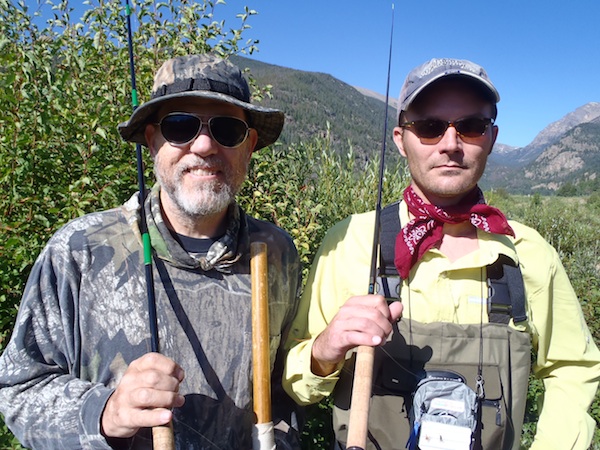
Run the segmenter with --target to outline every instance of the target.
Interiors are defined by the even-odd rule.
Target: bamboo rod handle
[[[258,424],[271,422],[270,350],[268,295],[268,278],[267,245],[263,242],[252,242],[251,247],[251,272],[252,294],[252,336],[253,358],[253,402]]]
[[[153,450],[175,450],[174,434],[173,433],[172,422],[167,423],[169,424],[158,426],[152,428],[153,444]]]
[[[372,383],[374,355],[375,349],[369,346],[359,346],[357,351],[353,384],[349,422],[348,427],[347,450],[364,450],[366,446],[368,427],[368,422]]]

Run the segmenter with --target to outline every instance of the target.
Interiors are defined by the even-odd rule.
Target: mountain
[[[497,143],[488,161],[488,166],[481,183],[484,188],[502,188],[513,193],[526,193],[538,192],[546,194],[554,193],[567,186],[575,187],[573,192],[585,194],[599,188],[600,162],[600,103],[590,102],[545,127],[530,144],[522,148],[507,147]]]
[[[328,136],[332,150],[346,154],[351,148],[355,157],[364,160],[372,158],[380,152],[385,112],[385,96],[359,87],[353,87],[325,73],[301,71],[236,56],[231,60],[243,69],[248,69],[258,86],[271,85],[270,95],[261,100],[261,105],[283,110],[287,118],[280,142],[286,146]],[[492,152],[481,184],[484,189],[501,188],[511,193],[555,193],[566,187],[583,194],[600,189],[600,102],[591,102],[580,107],[544,128],[529,145],[521,148],[497,143]],[[390,97],[387,113],[388,119],[386,147],[387,151],[386,158],[388,162],[397,160],[399,156],[391,137],[396,118],[396,99]]]
[[[534,139],[531,143],[519,151],[518,161],[524,165],[533,161],[549,146],[556,142],[567,132],[579,124],[589,122],[600,116],[600,103],[595,102],[591,102],[580,107],[544,128]]]
[[[489,157],[488,163],[494,165],[509,166],[517,166],[519,165],[516,161],[515,155],[521,150],[519,147],[511,146],[500,143],[495,143],[493,150]]]
[[[365,88],[354,86],[356,89],[364,95],[375,98],[383,102],[387,101],[386,100],[386,95],[381,94]],[[388,94],[388,101],[390,106],[397,110],[398,103],[398,99]]]
[[[259,86],[271,85],[270,96],[263,99],[261,105],[283,110],[287,119],[279,142],[287,145],[300,142],[305,142],[315,137],[324,137],[329,133],[332,148],[336,151],[347,153],[351,147],[357,158],[366,159],[381,151],[385,110],[385,103],[372,96],[365,95],[353,87],[328,74],[296,70],[235,56],[230,60],[243,69],[247,68]],[[390,105],[388,109],[388,129],[386,147],[391,158],[400,158],[391,138],[391,131],[395,123],[395,109]]]
[[[544,190],[555,191],[567,184],[583,187],[588,186],[600,186],[599,180],[600,170],[600,116],[591,121],[579,124],[564,134],[552,144],[547,146],[533,162],[525,167],[524,171],[525,179],[531,182],[533,190]]]

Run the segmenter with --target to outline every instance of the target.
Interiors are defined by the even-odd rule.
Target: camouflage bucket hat
[[[438,59],[434,58],[415,68],[409,73],[401,89],[398,104],[398,118],[401,112],[407,110],[410,105],[423,90],[434,82],[446,77],[468,77],[481,83],[490,92],[490,98],[495,100],[496,104],[500,99],[499,93],[489,78],[485,70],[480,66],[470,61],[450,58],[444,58]]]
[[[209,54],[201,54],[174,58],[167,61],[160,67],[155,76],[151,99],[136,109],[128,121],[117,125],[123,140],[147,145],[144,134],[145,125],[152,120],[156,120],[155,114],[161,106],[170,101],[185,98],[212,99],[239,106],[245,110],[249,127],[257,129],[258,139],[255,151],[273,143],[278,139],[284,125],[284,114],[278,110],[258,106],[250,103],[250,89],[240,69],[228,61]]]

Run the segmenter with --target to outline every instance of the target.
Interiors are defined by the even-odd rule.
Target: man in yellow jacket
[[[351,374],[354,350],[358,345],[385,348],[402,334],[397,324],[448,324],[481,330],[488,321],[489,267],[502,255],[521,270],[525,293],[524,317],[507,320],[506,335],[515,335],[533,348],[532,372],[543,381],[545,393],[532,449],[588,449],[596,423],[587,413],[598,387],[600,355],[583,317],[580,305],[556,251],[533,229],[509,220],[499,210],[486,205],[478,184],[499,131],[495,124],[499,95],[483,68],[467,60],[434,59],[410,71],[400,93],[397,127],[392,131],[395,144],[409,165],[411,185],[405,190],[397,215],[403,228],[396,236],[394,264],[401,278],[398,299],[390,303],[382,295],[363,295],[368,288],[375,212],[354,215],[335,225],[326,236],[315,259],[287,345],[289,348],[284,384],[286,389],[301,404],[315,403],[336,390],[335,410],[348,409],[348,391],[339,395],[341,380]],[[400,421],[406,421],[412,405],[379,401],[393,396],[382,377],[385,376],[386,364],[375,364],[371,416],[376,415],[379,423],[369,422],[369,448],[404,449],[411,436],[402,436],[396,430]],[[497,414],[496,421],[511,430],[483,448],[518,449],[524,405],[515,410],[511,402],[521,395],[506,393],[507,386],[514,382],[515,391],[526,392],[529,371],[529,347],[520,350],[520,362],[510,353],[498,366],[510,375],[499,377],[500,403],[504,403],[509,419]],[[347,422],[336,417],[334,423],[338,448],[344,448]],[[429,357],[442,362],[451,357],[431,344]],[[415,344],[410,330],[401,339],[406,348],[422,349]],[[402,374],[396,372],[387,378],[397,383]],[[384,358],[393,360],[393,354],[384,350]],[[503,340],[510,347],[514,336]],[[444,344],[447,338],[442,335],[436,338]],[[521,369],[520,382],[513,375]]]

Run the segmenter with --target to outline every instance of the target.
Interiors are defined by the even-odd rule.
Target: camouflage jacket
[[[139,220],[139,203],[137,193],[122,207],[85,216],[70,222],[55,234],[37,259],[27,283],[11,340],[0,358],[0,408],[9,427],[25,446],[44,449],[113,448],[151,448],[149,430],[142,430],[133,438],[107,442],[100,432],[100,417],[106,402],[130,362],[150,351],[147,298]],[[229,226],[226,234],[212,245],[205,258],[193,259],[173,238],[161,218],[157,187],[146,201],[146,215],[153,248],[153,272],[161,352],[180,364],[187,374],[179,390],[186,398],[185,406],[174,411],[174,426],[177,449],[251,449],[252,394],[251,284],[249,270],[249,241],[260,240],[268,244],[271,361],[275,360],[281,337],[295,312],[300,273],[297,251],[289,235],[272,224],[247,217],[236,204],[229,208]]]

